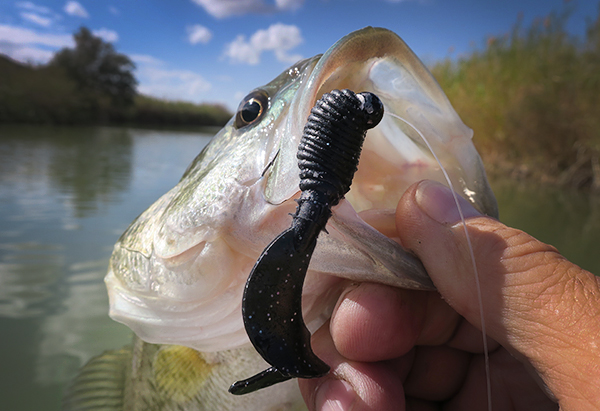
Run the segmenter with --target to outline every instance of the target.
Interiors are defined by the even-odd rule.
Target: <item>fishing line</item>
[[[465,218],[449,175],[428,141],[420,131],[415,126],[405,119],[393,113],[385,111],[383,115],[389,115],[402,121],[414,130],[421,138],[429,150],[440,167],[452,193],[453,198],[461,219],[468,246],[473,270],[474,270],[477,295],[480,311],[481,330],[483,343],[487,393],[487,398],[488,410],[492,411],[491,392],[491,382],[489,357],[486,328],[485,326],[483,304],[479,275],[476,263],[473,249],[469,233],[467,229]]]

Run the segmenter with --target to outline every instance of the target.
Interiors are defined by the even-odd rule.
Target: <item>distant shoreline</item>
[[[186,102],[164,100],[142,95],[135,96],[131,105],[116,106],[106,96],[81,93],[70,79],[59,67],[45,66],[31,66],[17,62],[4,55],[0,55],[0,124],[79,125],[125,125],[156,126],[222,126],[231,118],[232,113],[222,105],[214,104],[197,104]]]

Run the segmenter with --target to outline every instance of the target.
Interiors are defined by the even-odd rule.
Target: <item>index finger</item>
[[[396,358],[405,354],[416,345],[440,345],[450,340],[462,319],[436,292],[407,290],[371,283],[362,283],[348,288],[341,296],[331,318],[330,329],[333,341],[338,352],[346,358],[356,361],[372,362]]]

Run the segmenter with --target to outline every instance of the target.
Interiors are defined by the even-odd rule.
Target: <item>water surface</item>
[[[176,184],[187,166],[213,135],[208,133],[160,131],[119,128],[84,128],[14,127],[0,126],[0,410],[59,410],[63,387],[87,360],[107,349],[119,347],[129,342],[131,333],[127,328],[110,320],[107,315],[108,300],[103,281],[113,244],[133,219],[159,197]]]
[[[108,301],[103,281],[113,244],[133,219],[177,182],[189,163],[210,139],[212,133],[163,131],[120,128],[60,128],[17,126],[0,126],[0,410],[59,410],[62,389],[88,359],[104,350],[117,348],[129,342],[130,333],[127,328],[110,320],[107,315]],[[517,184],[512,181],[494,181],[493,186],[500,204],[501,219],[511,225],[522,228],[541,239],[554,245],[569,258],[595,273],[600,273],[600,259],[596,258],[600,236],[600,200],[583,194]]]

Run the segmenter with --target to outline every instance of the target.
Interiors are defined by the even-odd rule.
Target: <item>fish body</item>
[[[226,389],[234,381],[263,370],[268,366],[253,349],[244,328],[241,306],[245,281],[265,247],[289,226],[301,189],[296,153],[310,110],[322,95],[335,89],[374,92],[384,104],[385,114],[378,126],[368,131],[357,170],[349,192],[331,211],[332,215],[318,240],[304,283],[302,298],[302,317],[312,333],[327,320],[340,293],[347,281],[368,281],[406,288],[428,290],[434,289],[428,276],[406,269],[410,255],[381,228],[392,219],[398,200],[409,185],[425,178],[447,183],[440,166],[421,138],[426,138],[449,175],[455,190],[483,213],[497,216],[497,206],[480,158],[472,143],[472,131],[464,125],[427,69],[397,35],[385,29],[367,27],[342,38],[323,55],[302,60],[243,100],[237,113],[191,164],[177,185],[137,218],[116,243],[106,278],[112,318],[129,326],[137,335],[135,344],[109,364],[125,362],[124,384],[117,384],[128,409],[172,409],[196,410],[261,409],[291,409],[301,402],[294,380],[240,397],[229,394]],[[68,395],[71,407],[93,390],[93,383],[76,382]],[[165,388],[183,386],[183,393]]]
[[[116,350],[108,351],[90,360],[82,369],[66,390],[63,400],[63,410],[144,411],[224,411],[241,409],[275,411],[298,411],[306,409],[295,386],[289,382],[274,389],[267,389],[268,394],[249,395],[242,397],[232,395],[227,390],[233,375],[237,375],[241,370],[260,368],[264,363],[251,346],[217,352],[205,353],[180,345],[150,344],[134,336],[132,344]]]

